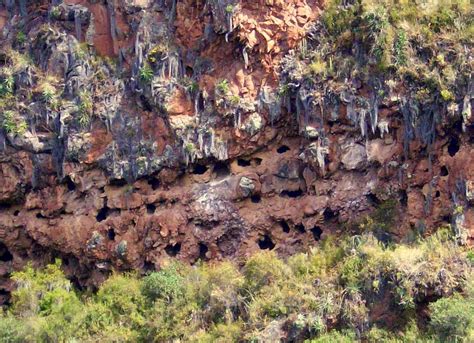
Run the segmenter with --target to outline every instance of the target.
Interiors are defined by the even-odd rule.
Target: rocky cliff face
[[[442,63],[460,62],[448,92],[422,102],[423,87],[405,79],[365,77],[354,66],[371,63],[362,59],[346,71],[336,60],[362,55],[360,48],[370,44],[345,31],[336,37],[342,55],[328,52],[328,29],[319,21],[325,5],[314,0],[269,0],[247,1],[223,0],[106,0],[20,1],[0,5],[0,82],[2,126],[0,133],[0,295],[6,296],[12,285],[7,275],[30,260],[41,263],[61,256],[66,271],[82,286],[94,285],[114,269],[154,270],[169,256],[190,262],[247,256],[258,249],[274,249],[284,256],[310,247],[326,235],[344,233],[368,227],[387,240],[404,240],[413,232],[424,234],[450,223],[464,242],[474,239],[474,191],[472,45],[468,42],[434,46],[429,58],[440,60],[436,70],[446,70]],[[412,41],[411,50],[426,48]],[[436,51],[446,49],[442,61]],[[430,53],[411,51],[415,57]]]

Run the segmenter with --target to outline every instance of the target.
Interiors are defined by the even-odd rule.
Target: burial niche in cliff
[[[159,188],[160,184],[160,183],[159,179],[153,177],[147,180],[148,184],[152,187],[152,190],[157,190]]]
[[[153,204],[148,204],[146,205],[147,213],[150,214],[154,214],[156,210],[156,206]]]
[[[295,227],[295,228],[298,232],[302,234],[306,232],[304,225],[301,222],[300,224],[296,224]]]
[[[238,166],[244,167],[248,167],[251,166],[251,161],[246,159],[239,158],[237,161]]]
[[[207,253],[209,250],[207,246],[204,243],[200,242],[199,245],[199,259],[204,260],[208,259],[207,258]]]
[[[311,231],[313,235],[313,238],[317,241],[319,241],[321,238],[321,234],[322,236],[323,230],[318,226],[316,226],[312,228]]]
[[[290,150],[290,148],[288,146],[284,145],[281,146],[277,149],[277,153],[282,154]]]
[[[445,176],[449,175],[449,172],[446,166],[442,166],[440,170],[440,176]]]
[[[213,172],[215,175],[216,179],[221,179],[227,177],[230,173],[230,169],[228,164],[220,161],[213,165]]]
[[[198,164],[194,166],[192,173],[198,175],[202,175],[206,173],[208,169],[208,167],[204,165],[203,165]]]
[[[105,220],[107,217],[109,213],[109,208],[107,206],[103,206],[105,207],[101,208],[96,216],[96,218],[97,222],[101,222]]]
[[[74,191],[76,189],[76,185],[72,180],[70,176],[66,176],[64,179],[65,184],[66,183],[68,190],[69,191]]]
[[[290,190],[285,190],[280,193],[281,198],[282,197],[297,198],[302,196],[303,195],[303,191],[300,189],[294,191]]]
[[[451,157],[453,157],[456,155],[460,148],[460,144],[459,139],[457,136],[451,136],[448,146],[448,152]]]
[[[290,231],[290,227],[286,221],[282,220],[283,221],[279,221],[279,224],[282,229],[283,232],[285,233],[289,233]]]
[[[116,236],[115,230],[112,228],[111,228],[107,230],[107,236],[109,240],[114,241]]]
[[[170,244],[165,247],[165,252],[171,257],[176,257],[180,251],[181,249],[181,243],[177,243],[175,244]]]
[[[0,261],[3,262],[8,262],[13,260],[13,256],[8,249],[4,244],[0,242]]]
[[[275,245],[269,235],[265,234],[264,236],[259,239],[258,244],[260,249],[263,250],[270,250],[274,249]]]
[[[261,200],[261,196],[259,194],[255,194],[251,196],[251,202],[254,203],[259,203]]]

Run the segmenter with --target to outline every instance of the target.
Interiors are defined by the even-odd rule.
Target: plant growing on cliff
[[[11,134],[18,135],[22,135],[28,130],[28,125],[24,119],[20,116],[19,116],[17,112],[10,110],[5,110],[0,117],[1,121],[1,125],[5,132]]]
[[[154,71],[153,70],[149,64],[145,64],[144,66],[140,68],[139,72],[139,76],[141,80],[145,83],[150,84],[153,79],[154,75]]]
[[[78,119],[77,117],[78,122],[82,127],[86,127],[90,123],[92,116],[93,108],[92,95],[87,91],[82,91],[79,93],[78,100],[79,104],[78,105]]]
[[[229,83],[227,79],[221,79],[216,85],[216,91],[219,96],[223,97],[227,96],[230,91]]]

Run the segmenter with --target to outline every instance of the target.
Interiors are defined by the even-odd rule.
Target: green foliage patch
[[[412,245],[383,245],[370,234],[338,239],[330,238],[308,253],[301,253],[284,260],[269,251],[260,252],[249,258],[240,269],[233,262],[205,263],[189,266],[176,261],[166,262],[162,269],[143,277],[132,274],[113,274],[94,294],[77,292],[61,271],[59,261],[40,270],[28,266],[22,271],[13,273],[12,277],[17,287],[12,296],[12,305],[0,318],[0,342],[7,342],[162,342],[167,341],[212,342],[271,341],[352,342],[357,340],[384,342],[402,342],[471,341],[474,330],[474,279],[469,267],[468,252],[457,246],[448,235],[436,235]],[[390,309],[399,319],[395,328],[370,319],[371,310],[381,301],[388,302]],[[433,301],[429,306],[429,326],[417,327],[414,314],[417,304]]]

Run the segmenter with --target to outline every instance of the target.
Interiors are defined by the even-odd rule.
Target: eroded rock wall
[[[420,139],[406,140],[402,104],[396,97],[379,105],[379,125],[368,134],[361,134],[361,128],[349,120],[348,102],[342,102],[335,117],[320,113],[318,120],[305,120],[296,108],[278,95],[281,60],[301,48],[310,27],[318,20],[323,4],[310,0],[275,1],[189,0],[147,0],[76,1],[30,3],[23,14],[20,2],[8,8],[0,4],[1,66],[13,71],[15,104],[9,105],[16,114],[12,123],[28,123],[25,131],[3,129],[0,138],[0,286],[4,295],[13,287],[7,275],[30,260],[42,263],[61,256],[66,270],[82,286],[94,285],[114,269],[154,270],[169,256],[190,262],[247,256],[260,249],[274,249],[284,256],[310,247],[326,235],[355,231],[364,217],[386,205],[393,227],[383,233],[384,239],[401,240],[414,231],[425,233],[447,223],[467,231],[466,240],[474,238],[474,183],[472,121],[447,120],[436,126],[436,139],[429,151]],[[471,98],[467,98],[469,114],[472,118]],[[21,56],[29,56],[27,62],[21,62]]]

